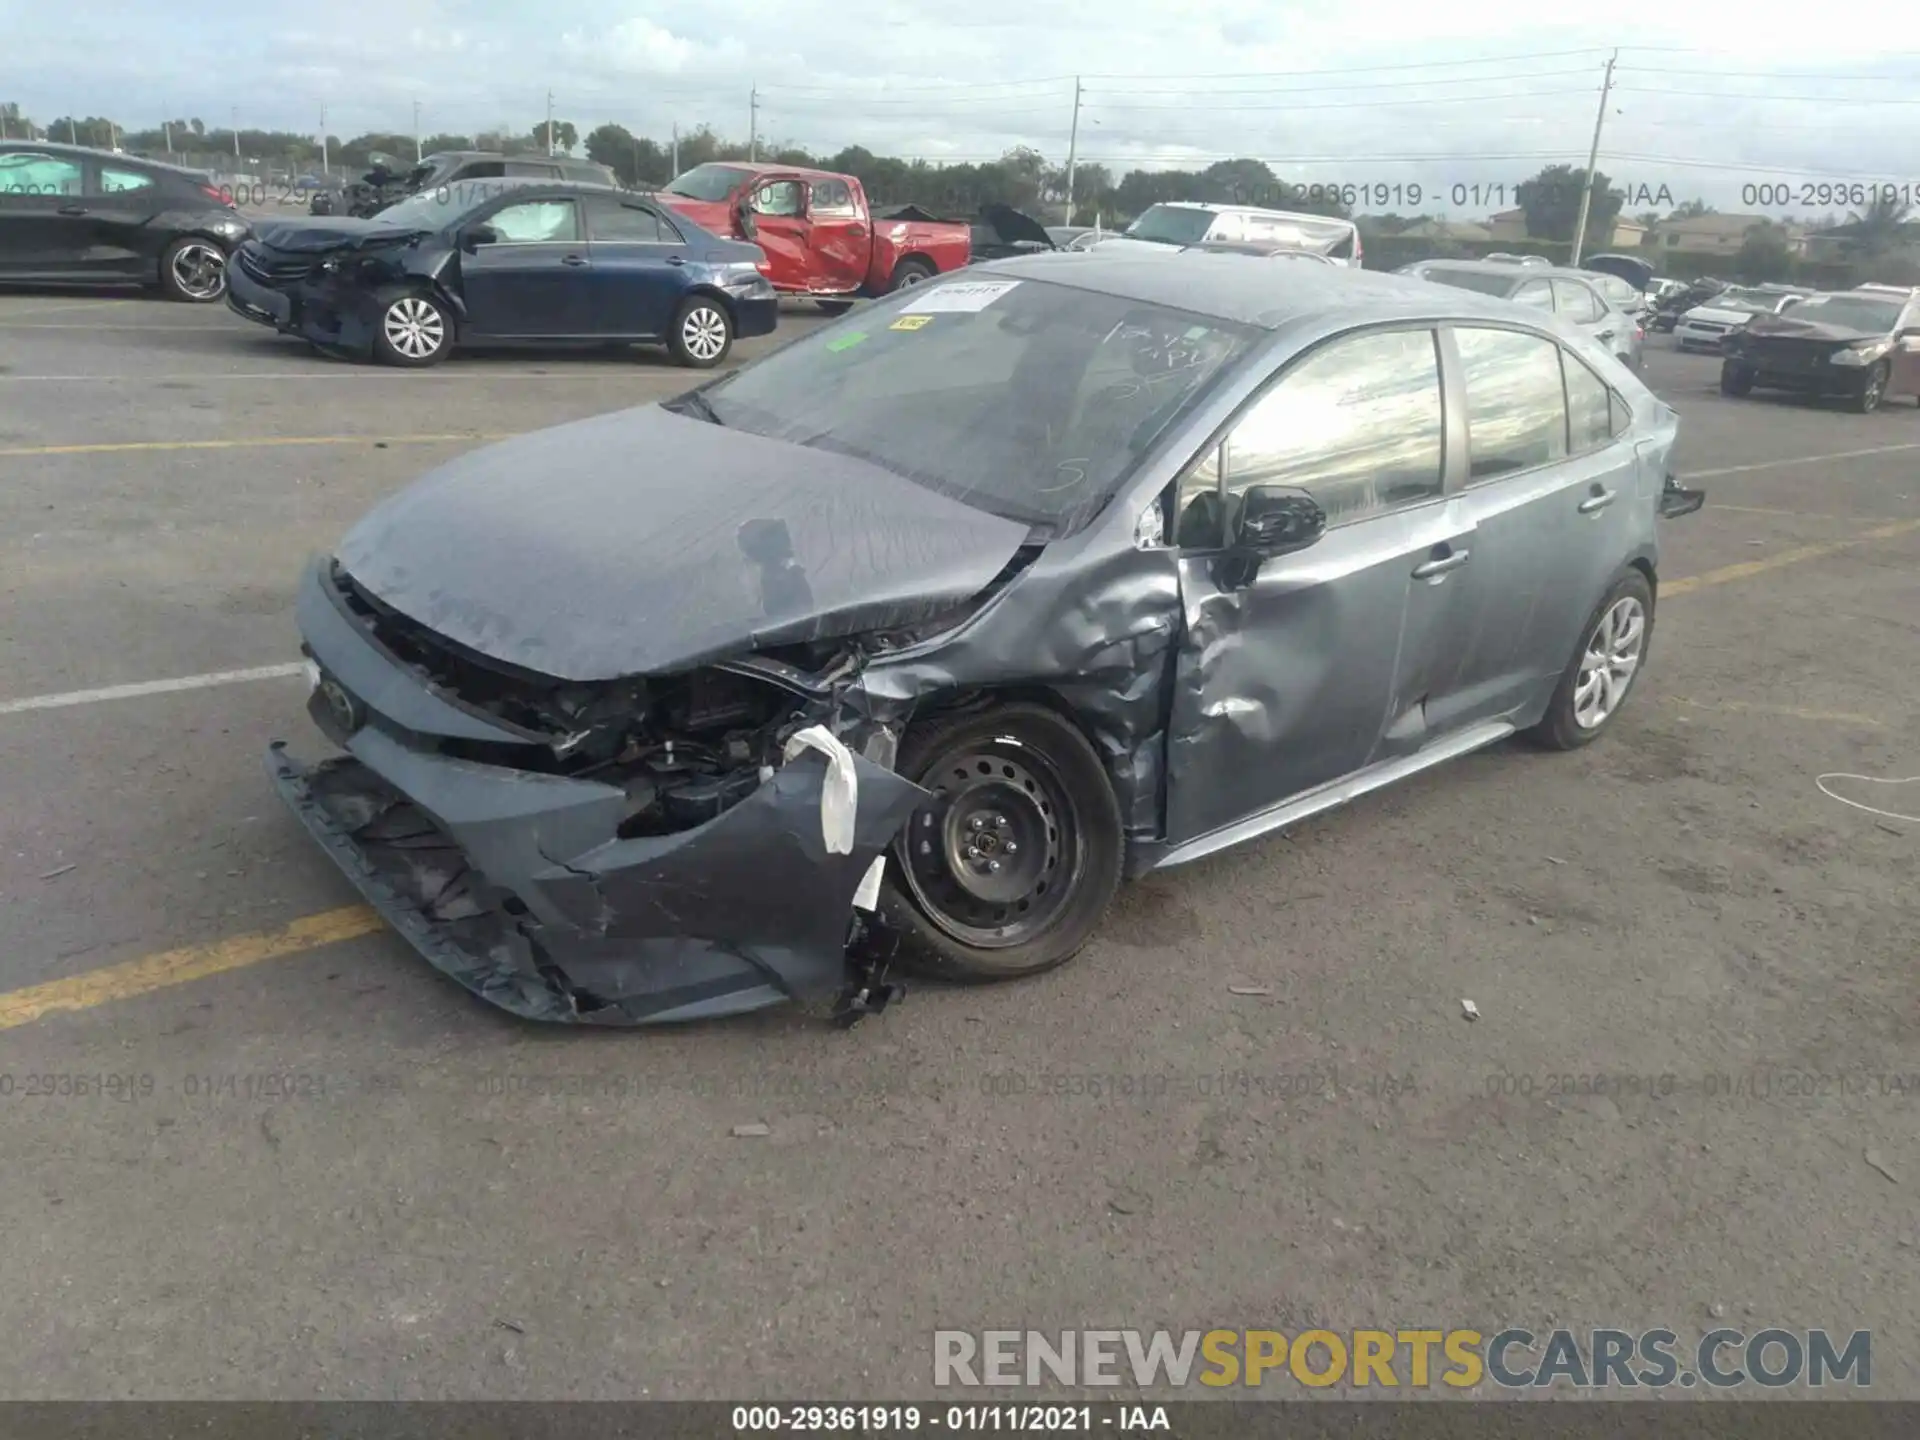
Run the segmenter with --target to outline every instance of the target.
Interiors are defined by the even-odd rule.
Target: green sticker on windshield
[[[826,343],[825,348],[830,352],[836,353],[845,351],[869,338],[865,332],[854,332],[832,339]]]

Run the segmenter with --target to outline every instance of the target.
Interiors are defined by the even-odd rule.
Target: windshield
[[[1422,271],[1421,278],[1447,285],[1499,297],[1506,297],[1519,282],[1513,274],[1491,273],[1435,267]]]
[[[741,168],[716,164],[702,164],[676,178],[666,188],[666,192],[705,202],[722,202],[744,181],[749,178],[751,172]]]
[[[1789,312],[1794,319],[1873,332],[1889,332],[1894,328],[1903,307],[1901,301],[1849,295],[1811,297],[1793,306]]]
[[[1170,244],[1187,245],[1201,241],[1210,229],[1215,217],[1212,211],[1177,205],[1157,204],[1146,209],[1123,233],[1129,238]]]
[[[506,187],[499,181],[474,180],[425,189],[381,210],[375,218],[378,224],[437,230],[449,227],[496,198]]]
[[[1739,287],[1731,287],[1712,297],[1711,305],[1738,308],[1774,309],[1783,297],[1778,294]]]
[[[942,493],[1057,537],[1086,523],[1151,447],[1213,381],[1248,352],[1259,332],[1226,321],[1051,283],[1000,278],[941,281],[861,310],[745,368],[702,393],[710,418],[727,427],[858,457]]]

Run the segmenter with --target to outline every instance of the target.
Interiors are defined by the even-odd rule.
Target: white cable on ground
[[[1892,779],[1881,778],[1841,772],[1832,772],[1816,776],[1816,784],[1823,794],[1850,807],[1891,819],[1920,823],[1920,815],[1907,814],[1883,809],[1837,794],[1829,787],[1827,782],[1837,780],[1859,781],[1865,784],[1886,786],[1905,785],[1920,785],[1920,776]]]

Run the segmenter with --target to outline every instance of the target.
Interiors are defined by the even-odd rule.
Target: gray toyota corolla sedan
[[[1613,723],[1645,663],[1654,626],[1661,518],[1700,507],[1671,475],[1678,417],[1600,347],[1535,310],[1416,280],[1228,254],[1094,251],[988,263],[862,309],[687,395],[527,435],[459,457],[381,504],[303,576],[296,607],[313,680],[308,712],[344,755],[312,765],[273,745],[268,770],[296,814],[372,903],[435,965],[487,1000],[534,1019],[624,1024],[685,1020],[837,995],[843,1019],[884,1004],[895,959],[964,982],[1027,975],[1066,961],[1092,937],[1121,879],[1214,853],[1521,731],[1556,749],[1587,744]]]

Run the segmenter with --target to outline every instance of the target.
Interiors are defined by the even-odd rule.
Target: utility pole
[[[163,118],[163,128],[167,153],[171,156],[173,149],[170,118]]]
[[[232,107],[231,114],[234,154],[237,161],[241,158],[240,140],[237,122],[237,107]]]
[[[77,136],[73,117],[70,114],[68,118],[69,124],[69,144],[77,145]]]
[[[554,98],[552,92],[547,91],[547,114],[546,125],[547,153],[550,157],[555,153],[554,144],[554,123],[553,116]]]
[[[1074,184],[1077,153],[1077,132],[1082,93],[1080,77],[1076,76],[1065,186],[1066,213],[1063,224],[1073,225],[1073,204]]]
[[[1597,158],[1613,73],[1618,58],[1615,50],[1607,63],[1578,214],[1569,262],[1571,267],[1578,268],[1581,259],[1591,204]]]
[[[417,164],[423,157],[421,152],[420,103],[417,99],[413,101],[413,132],[416,148],[416,160]]]
[[[757,86],[750,90],[750,161],[757,162],[757,113],[758,107]]]
[[[671,157],[670,161],[672,173],[669,177],[670,181],[680,175],[678,137],[678,130],[677,121],[672,126]]]
[[[320,118],[319,136],[321,155],[321,170],[323,176],[327,176],[329,172],[327,136],[327,120],[326,107],[324,103],[320,107]]]

